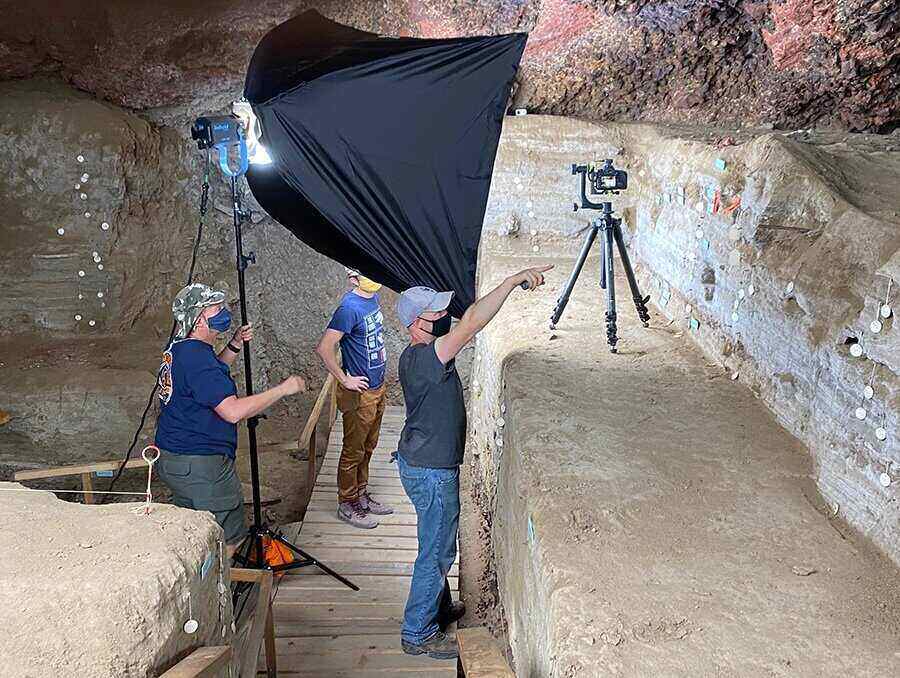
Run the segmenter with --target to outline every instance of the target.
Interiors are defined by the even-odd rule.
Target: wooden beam
[[[228,664],[231,657],[232,651],[230,646],[215,646],[213,647],[202,647],[197,649],[173,667],[161,675],[160,678],[216,678]]]
[[[486,627],[473,627],[458,630],[456,634],[459,647],[459,654],[465,678],[516,678],[498,644]]]
[[[275,655],[274,626],[271,607],[273,579],[272,572],[268,570],[256,570],[240,568],[230,568],[231,581],[253,582],[259,584],[258,595],[248,639],[245,656],[240,659],[240,678],[255,678],[260,646],[265,638],[267,672],[270,678],[275,678]]]
[[[85,473],[81,475],[82,483],[82,488],[85,493],[84,495],[84,504],[94,504],[94,498],[92,480],[92,475],[89,473]]]
[[[325,404],[328,399],[335,384],[335,377],[329,373],[320,391],[301,434],[298,441],[298,447],[301,449],[308,447],[310,438],[314,432],[316,423],[320,417]]]

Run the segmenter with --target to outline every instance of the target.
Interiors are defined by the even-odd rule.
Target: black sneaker
[[[437,621],[441,630],[444,631],[452,624],[460,620],[466,614],[466,607],[464,603],[460,601],[453,601],[450,606],[449,610],[442,615],[439,614]]]
[[[411,655],[420,655],[425,654],[431,658],[447,660],[458,658],[459,654],[458,649],[458,645],[455,637],[450,637],[442,631],[437,631],[427,639],[418,644],[411,643],[405,640],[401,639],[402,648],[405,653]]]

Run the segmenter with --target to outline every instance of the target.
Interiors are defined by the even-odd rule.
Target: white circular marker
[[[535,215],[533,211],[529,211],[528,213],[528,217],[531,218],[533,218]]]
[[[74,186],[75,189],[78,190],[81,188],[81,184],[80,183],[76,183]]]
[[[90,326],[92,327],[96,325],[96,321],[94,320],[90,320],[89,323]]]
[[[883,327],[883,325],[879,320],[875,320],[871,322],[869,327],[871,332],[876,333],[880,333]]]
[[[184,624],[183,628],[184,632],[188,634],[193,634],[198,630],[199,626],[198,620],[190,619]]]
[[[101,308],[105,308],[107,303],[103,302],[100,304]]]
[[[90,218],[92,216],[90,212],[88,211],[87,210],[84,214],[85,219],[86,218]]]
[[[695,230],[695,235],[697,239],[702,239],[704,234],[703,233],[703,229],[699,228]]]
[[[104,267],[102,263],[101,263],[97,265],[97,269],[101,271],[105,268]]]
[[[85,271],[83,270],[79,270],[78,272],[78,276],[80,277],[84,277],[85,275]]]
[[[850,354],[855,357],[860,357],[863,353],[862,347],[859,343],[855,343],[850,346]]]
[[[862,407],[858,407],[855,411],[855,417],[859,420],[864,420],[867,415],[867,410]]]
[[[742,300],[745,298],[746,294],[744,289],[740,289],[738,292],[738,297],[741,301]]]
[[[880,482],[883,487],[889,487],[892,482],[891,476],[887,473],[881,473],[879,477]]]
[[[94,263],[100,263],[101,261],[101,257],[98,255],[94,255],[93,258]]]
[[[737,312],[733,312],[731,316],[732,321],[737,322],[739,318],[739,316]]]
[[[872,399],[874,396],[874,390],[872,386],[868,385],[864,388],[864,397],[867,399]]]
[[[218,593],[222,594],[226,593],[227,589],[223,582],[219,582],[217,587]]]
[[[102,298],[104,297],[104,293],[101,291],[97,292],[97,298]]]
[[[81,300],[84,298],[84,295],[80,293],[78,295],[78,299]]]
[[[60,227],[60,228],[57,229],[57,233],[59,236],[63,236],[65,233],[65,229]]]
[[[101,229],[105,231],[110,229],[110,224],[107,222],[102,222],[101,225]]]
[[[540,248],[538,245],[534,245],[532,249],[535,253],[539,252]]]
[[[787,294],[791,294],[792,293],[794,289],[794,285],[793,281],[792,281],[787,284],[785,290]]]
[[[80,321],[82,320],[82,316],[80,314],[76,314],[74,317],[74,318],[76,321]]]
[[[83,155],[79,154],[76,158],[77,162],[82,163],[86,160],[85,159]]]
[[[752,296],[753,295],[754,295],[756,290],[754,285],[752,283],[748,288],[748,294]]]
[[[89,179],[89,175],[88,173],[84,173],[83,175],[82,173],[81,180],[83,182],[87,182]]]
[[[891,305],[885,304],[880,307],[880,314],[882,318],[886,319],[892,316],[892,310]]]
[[[93,251],[92,253],[92,257],[96,258],[100,254],[96,251]]]
[[[505,421],[503,418],[499,418],[497,421],[497,425],[498,427],[502,427],[505,425]]]
[[[887,436],[887,430],[883,427],[878,427],[875,431],[876,438],[881,441],[885,440]]]
[[[82,201],[87,200],[87,194],[82,192],[79,197]]]

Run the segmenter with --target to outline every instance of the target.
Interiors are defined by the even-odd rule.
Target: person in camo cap
[[[253,330],[250,324],[238,328],[218,355],[213,348],[216,338],[231,328],[232,316],[227,306],[225,293],[200,283],[195,283],[181,289],[171,306],[177,324],[175,340],[164,353],[158,377],[160,409],[155,441],[161,455],[157,466],[161,477],[171,491],[173,504],[186,508],[209,511],[223,529],[229,552],[233,552],[245,534],[242,488],[235,470],[238,422],[258,414],[283,397],[305,391],[305,382],[298,376],[292,376],[267,391],[247,397],[238,397],[235,383],[230,374],[230,367],[242,350],[244,342],[252,340]]]

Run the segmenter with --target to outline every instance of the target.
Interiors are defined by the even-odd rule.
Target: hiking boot
[[[394,513],[394,509],[387,505],[377,501],[366,491],[360,495],[359,501],[365,512],[377,515],[388,515]]]
[[[460,620],[466,613],[466,605],[460,601],[454,601],[444,613],[438,615],[437,623],[442,631],[446,630],[450,625]]]
[[[425,654],[434,659],[456,659],[459,655],[457,642],[455,637],[449,636],[442,631],[437,631],[427,639],[417,644],[401,639],[401,643],[404,653],[412,655],[418,655]]]
[[[357,501],[339,502],[337,512],[337,517],[341,520],[355,527],[365,529],[372,529],[378,527],[378,522],[367,514],[358,500]]]

